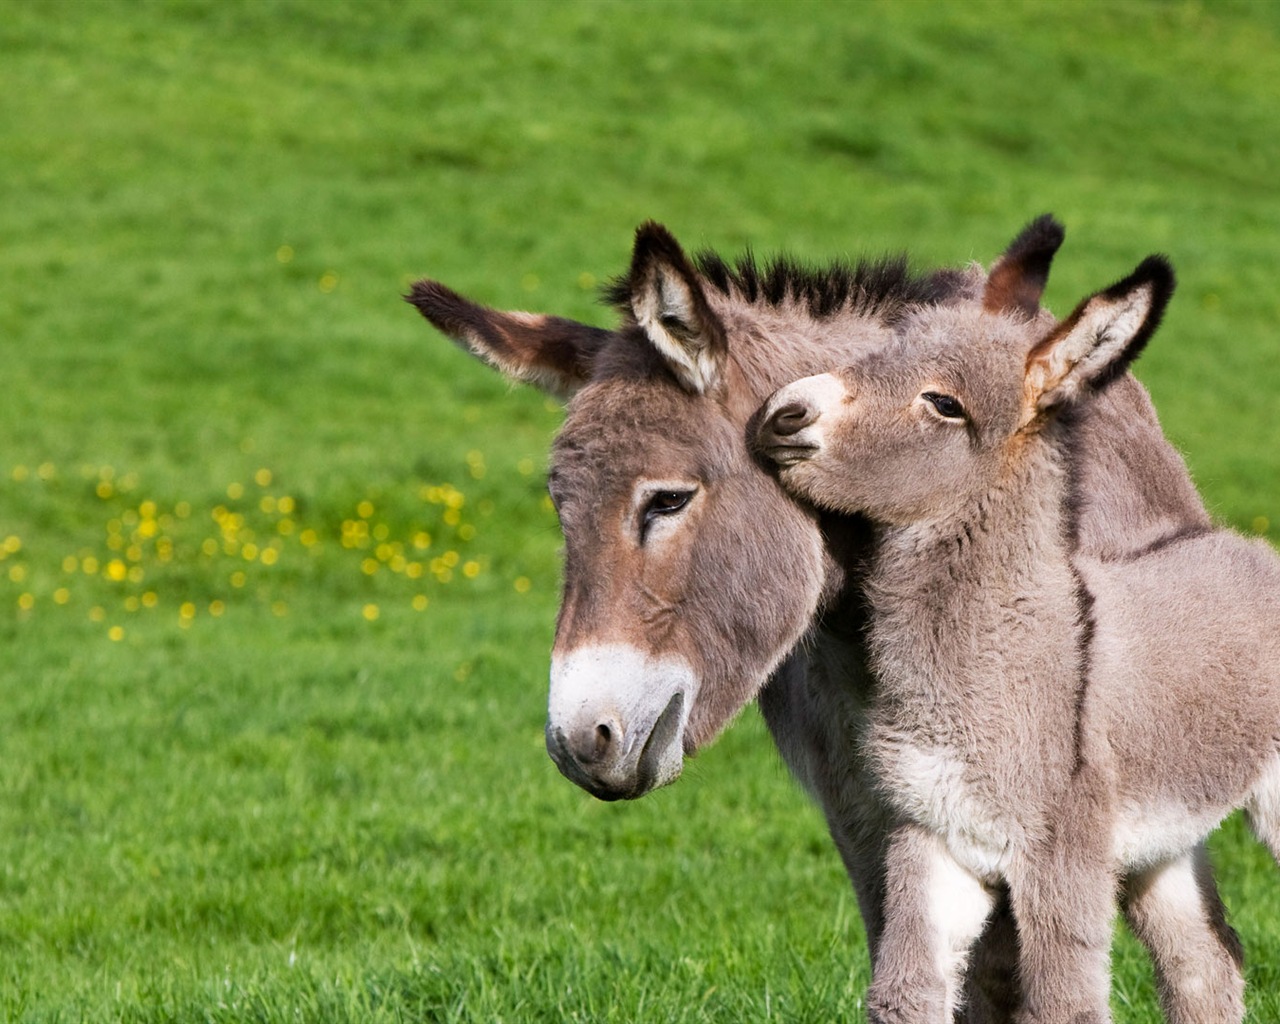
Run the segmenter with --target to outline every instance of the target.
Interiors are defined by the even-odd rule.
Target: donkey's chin
[[[551,697],[546,735],[547,751],[564,776],[601,800],[634,799],[676,780],[681,774],[687,744],[685,735],[689,711],[697,691],[697,679],[686,662],[675,658],[654,658],[624,645],[594,645],[553,660]]]

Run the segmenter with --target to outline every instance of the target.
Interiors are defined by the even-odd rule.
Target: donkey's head
[[[1037,306],[1045,278],[1034,251],[1035,222],[988,275],[982,304],[923,309],[903,322],[892,340],[839,371],[803,379],[781,389],[768,401],[756,444],[777,464],[785,487],[821,507],[865,514],[881,522],[898,525],[950,518],[1004,483],[1028,441],[1056,419],[1059,413],[1122,375],[1156,328],[1173,289],[1173,270],[1162,257],[1150,256],[1128,277],[1086,299],[1060,324]]]
[[[824,343],[832,336],[862,343],[886,333],[887,310],[926,298],[934,284],[908,275],[902,262],[876,264],[818,279],[782,262],[762,272],[749,259],[733,269],[709,255],[691,261],[665,228],[649,223],[638,231],[629,272],[610,290],[623,322],[610,332],[557,318],[485,309],[430,281],[416,284],[409,299],[437,326],[508,376],[532,382],[569,399],[567,419],[553,447],[549,483],[566,541],[564,592],[552,655],[547,744],[564,775],[603,799],[636,797],[679,776],[683,757],[712,739],[757,693],[806,630],[834,573],[814,514],[791,501],[749,453],[748,422],[765,396],[786,380],[844,361]]]
[[[613,289],[625,322],[595,360],[591,380],[575,395],[553,447],[548,485],[566,540],[565,584],[552,659],[547,744],[563,774],[601,798],[634,797],[677,778],[685,756],[712,739],[753,696],[804,631],[818,604],[825,574],[822,540],[812,515],[790,501],[749,456],[745,423],[760,401],[731,352],[739,340],[711,303],[699,276],[669,234],[654,225],[639,231],[629,274]]]

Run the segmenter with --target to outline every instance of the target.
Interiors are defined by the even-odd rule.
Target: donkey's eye
[[[643,513],[643,522],[646,527],[655,519],[664,516],[672,515],[679,512],[686,506],[693,496],[694,491],[659,491],[650,496]]]
[[[936,412],[944,418],[962,420],[966,417],[965,410],[959,400],[952,396],[934,392],[924,392],[921,397],[932,405]]]

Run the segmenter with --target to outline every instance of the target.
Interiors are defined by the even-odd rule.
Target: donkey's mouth
[[[682,772],[686,723],[697,696],[700,680],[686,659],[672,655],[656,656],[627,644],[584,644],[568,652],[553,654],[546,735],[548,752],[566,777],[602,800],[633,799],[677,779]]]
[[[598,799],[605,801],[613,801],[621,799],[630,799],[640,796],[642,792],[633,792],[606,783],[590,774],[570,753],[568,743],[563,730],[553,728],[549,725],[546,731],[546,745],[549,754],[563,776]]]
[[[824,429],[821,423],[824,408],[838,408],[845,400],[844,386],[832,374],[820,374],[795,381],[775,392],[765,403],[755,430],[754,443],[756,450],[782,468],[811,459],[822,447]]]
[[[638,777],[644,784],[644,791],[674,779],[674,775],[669,778],[661,778],[664,766],[663,761],[670,758],[670,750],[678,751],[678,756],[684,756],[684,745],[680,740],[684,696],[683,692],[676,692],[655,723],[641,753],[638,766]]]

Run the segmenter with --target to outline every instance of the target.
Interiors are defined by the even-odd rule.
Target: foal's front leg
[[[1057,809],[1061,812],[1049,838],[1022,852],[1010,868],[1009,885],[1014,915],[1018,923],[1023,1009],[1017,1019],[1022,1024],[1110,1024],[1110,952],[1116,893],[1109,838],[1099,801],[1085,791],[1086,782],[1077,774],[1075,787]]]
[[[954,860],[939,836],[915,825],[907,824],[896,826],[887,844],[883,931],[873,967],[873,980],[867,996],[869,1020],[874,1024],[950,1024],[961,1002],[967,957],[996,901],[992,892]]]

